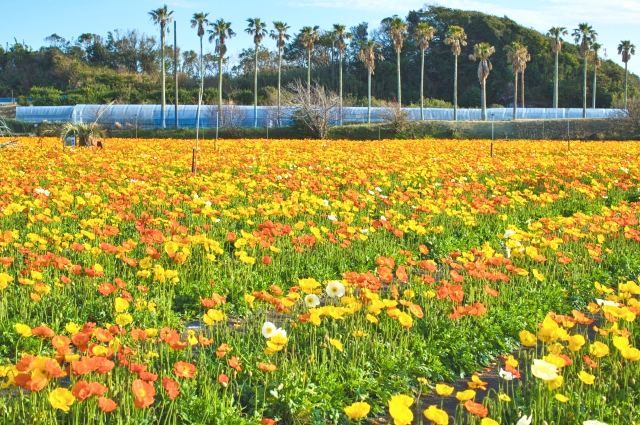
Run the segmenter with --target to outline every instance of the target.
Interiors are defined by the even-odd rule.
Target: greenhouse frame
[[[94,105],[81,104],[73,106],[21,106],[16,108],[16,120],[37,124],[46,122],[57,123],[97,123],[107,128],[162,128],[161,105]],[[254,106],[223,106],[219,115],[217,106],[203,105],[200,114],[200,128],[233,127],[254,127]],[[577,119],[582,118],[583,109],[579,108],[526,108],[517,110],[517,119],[551,120],[556,119]],[[271,127],[291,125],[295,107],[282,107],[279,116],[277,107],[260,105],[257,109],[258,119],[258,127]],[[197,105],[180,105],[178,109],[178,128],[195,128],[197,119]],[[366,107],[344,107],[342,116],[344,123],[366,123],[368,119],[368,111]],[[453,120],[453,108],[424,108],[425,121]],[[489,121],[508,121],[513,119],[513,108],[489,108],[486,113]],[[619,109],[587,109],[587,118],[616,118],[624,116],[624,111]],[[481,121],[481,109],[458,109],[458,121]],[[371,122],[382,122],[389,113],[389,108],[376,107],[371,109]],[[165,127],[170,128],[175,127],[175,106],[167,105],[165,112]],[[410,120],[420,120],[420,108],[403,108]],[[338,110],[335,109],[335,121],[338,122]]]

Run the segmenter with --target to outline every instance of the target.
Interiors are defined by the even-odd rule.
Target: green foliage
[[[120,103],[158,103],[160,99],[159,52],[154,39],[134,32],[120,33],[116,31],[104,37],[85,33],[74,43],[61,39],[52,46],[34,50],[19,42],[0,52],[0,96],[10,95],[11,91],[20,98],[20,104],[48,104],[105,103],[114,100]],[[459,105],[463,107],[478,107],[480,98],[480,89],[476,74],[477,65],[466,59],[474,44],[485,41],[496,47],[496,53],[492,58],[493,70],[487,82],[487,104],[508,105],[513,99],[512,72],[503,48],[515,41],[526,45],[531,56],[525,75],[527,106],[551,106],[553,93],[553,57],[550,38],[532,29],[525,28],[508,18],[433,6],[407,14],[408,32],[413,33],[420,22],[426,22],[437,30],[427,52],[425,63],[425,95],[428,107],[449,106],[452,99],[453,85],[453,58],[450,47],[444,44],[444,34],[451,25],[463,26],[468,36],[468,44],[462,51],[459,62]],[[367,96],[367,72],[357,57],[361,44],[369,39],[367,23],[349,29],[354,38],[346,48],[344,66],[344,89],[345,105],[365,105]],[[582,98],[581,73],[582,64],[577,46],[566,41],[559,59],[560,107],[579,106]],[[236,104],[253,104],[253,59],[250,48],[241,55],[241,63],[223,78],[223,94]],[[313,80],[335,91],[338,86],[337,56],[333,50],[333,38],[323,33],[314,45]],[[624,69],[610,60],[604,60],[598,71],[597,104],[603,107],[620,106],[624,90]],[[419,104],[420,49],[414,37],[407,37],[401,55],[404,104]],[[282,79],[283,87],[297,79],[306,79],[306,52],[299,34],[285,47]],[[195,103],[198,95],[199,78],[196,52],[184,51],[179,64],[181,102]],[[396,84],[396,66],[393,60],[378,63],[371,95],[380,102],[395,100]],[[217,57],[205,53],[205,86],[204,103],[217,103]],[[265,51],[260,57],[259,87],[277,86],[277,55]],[[383,57],[395,58],[393,42],[383,31],[373,31],[373,39],[382,46]],[[640,79],[631,73],[629,80],[629,98],[640,96]],[[273,95],[259,88],[259,104],[269,103]],[[167,78],[167,102],[173,102],[173,78]]]

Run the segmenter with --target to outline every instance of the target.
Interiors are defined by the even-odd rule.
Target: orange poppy
[[[156,392],[153,385],[147,382],[140,379],[135,379],[132,384],[132,391],[134,395],[134,403],[135,407],[140,408],[147,408],[153,404]]]

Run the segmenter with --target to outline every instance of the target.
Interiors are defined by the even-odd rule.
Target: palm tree
[[[421,120],[424,120],[424,79],[425,57],[425,53],[429,46],[429,44],[434,37],[436,30],[433,26],[425,22],[419,22],[416,27],[414,33],[414,38],[421,51],[421,62],[420,85],[420,96],[421,104],[420,102]]]
[[[453,25],[449,27],[446,37],[444,41],[446,45],[450,45],[455,59],[454,66],[454,92],[453,96],[454,110],[453,117],[454,121],[457,120],[458,98],[458,58],[462,51],[462,48],[467,45],[467,36],[464,29],[459,26]]]
[[[173,11],[169,11],[166,4],[162,7],[151,11],[149,13],[154,24],[158,24],[160,28],[161,54],[161,116],[162,128],[166,128],[166,119],[165,115],[166,103],[166,81],[165,58],[165,37],[168,30],[168,24],[170,24],[172,20]]]
[[[518,42],[513,42],[506,47],[507,61],[512,65],[512,69],[514,74],[514,90],[513,113],[513,120],[517,120],[518,94],[518,76],[522,69],[521,52],[523,45]]]
[[[592,44],[592,52],[594,63],[594,75],[593,79],[592,98],[592,109],[596,109],[597,80],[597,72],[599,65],[600,67],[599,51],[603,46],[597,42]]]
[[[396,15],[390,18],[385,18],[382,22],[385,30],[391,39],[396,53],[397,75],[397,97],[398,105],[402,106],[401,75],[401,53],[407,33],[407,23]]]
[[[527,66],[527,63],[531,61],[531,55],[529,54],[527,46],[523,45],[522,44],[518,52],[519,54],[519,58],[521,65],[520,73],[521,75],[521,106],[524,110],[525,106],[525,74]]]
[[[209,42],[216,42],[216,46],[215,49],[218,56],[218,71],[219,75],[218,82],[219,83],[218,90],[218,108],[219,120],[222,119],[221,113],[222,109],[222,90],[223,70],[222,68],[224,57],[227,51],[226,40],[235,36],[235,32],[231,28],[231,23],[227,22],[222,19],[220,19],[211,24],[212,29],[208,30],[209,34]]]
[[[311,76],[311,65],[312,53],[314,49],[316,43],[319,39],[319,26],[309,27],[311,26],[306,26],[301,29],[301,33],[300,37],[302,45],[306,49],[308,56],[308,64],[307,75],[307,91],[308,97],[310,96]]]
[[[597,34],[589,24],[585,23],[581,23],[574,31],[572,35],[579,46],[580,55],[583,57],[583,118],[586,118],[587,102],[587,77],[588,59],[591,46],[595,41]]]
[[[495,53],[495,48],[488,43],[483,42],[474,45],[474,53],[468,57],[472,60],[479,62],[478,69],[478,78],[482,88],[481,93],[482,115],[482,120],[487,121],[486,92],[486,81],[492,69],[492,65],[489,58]]]
[[[247,20],[248,26],[245,30],[248,34],[252,35],[255,47],[254,74],[254,127],[257,128],[258,122],[257,112],[258,94],[258,54],[260,45],[263,39],[268,33],[266,23],[259,18],[251,18]]]
[[[196,143],[198,143],[199,134],[200,111],[202,102],[204,87],[204,71],[203,58],[204,60],[203,51],[203,39],[205,32],[205,27],[209,24],[208,17],[208,13],[199,12],[201,13],[195,13],[190,21],[192,29],[197,27],[197,32],[200,42],[200,63],[199,67],[200,81],[200,86],[197,111],[196,116]]]
[[[562,36],[568,35],[568,32],[565,27],[553,27],[548,31],[547,35],[553,38],[552,51],[555,57],[554,76],[554,85],[553,104],[553,108],[558,108],[559,82],[559,54],[562,49],[562,43],[563,41]]]
[[[383,56],[378,51],[381,46],[373,40],[370,40],[363,43],[359,52],[359,58],[363,63],[367,69],[368,73],[368,123],[371,124],[371,90],[372,76],[375,71],[376,59],[380,60],[384,60]]]
[[[624,97],[624,109],[627,110],[628,106],[628,63],[631,58],[631,56],[635,54],[635,45],[631,43],[632,42],[627,40],[625,41],[621,41],[618,47],[618,54],[622,55],[622,60],[625,65],[625,77],[624,84],[625,88]]]
[[[347,45],[347,41],[352,38],[352,34],[347,31],[345,25],[334,24],[332,34],[335,45],[338,51],[339,59],[339,107],[340,123],[342,126],[343,114],[343,60]]]
[[[277,22],[273,22],[274,28],[271,32],[271,38],[276,40],[276,44],[278,49],[278,83],[277,106],[277,117],[278,125],[280,125],[281,105],[281,75],[283,52],[286,45],[287,40],[289,40],[290,36],[287,32],[291,27],[285,23],[280,21],[275,21]]]

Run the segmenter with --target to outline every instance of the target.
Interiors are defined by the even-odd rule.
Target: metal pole
[[[216,114],[216,134],[215,138],[217,142],[219,135],[219,121],[220,111],[218,110]]]
[[[175,119],[175,126],[174,124],[175,129],[179,129],[178,120],[178,112],[179,98],[178,75],[178,61],[177,38],[177,23],[178,22],[174,21],[174,69],[175,91],[175,109],[174,113]]]

